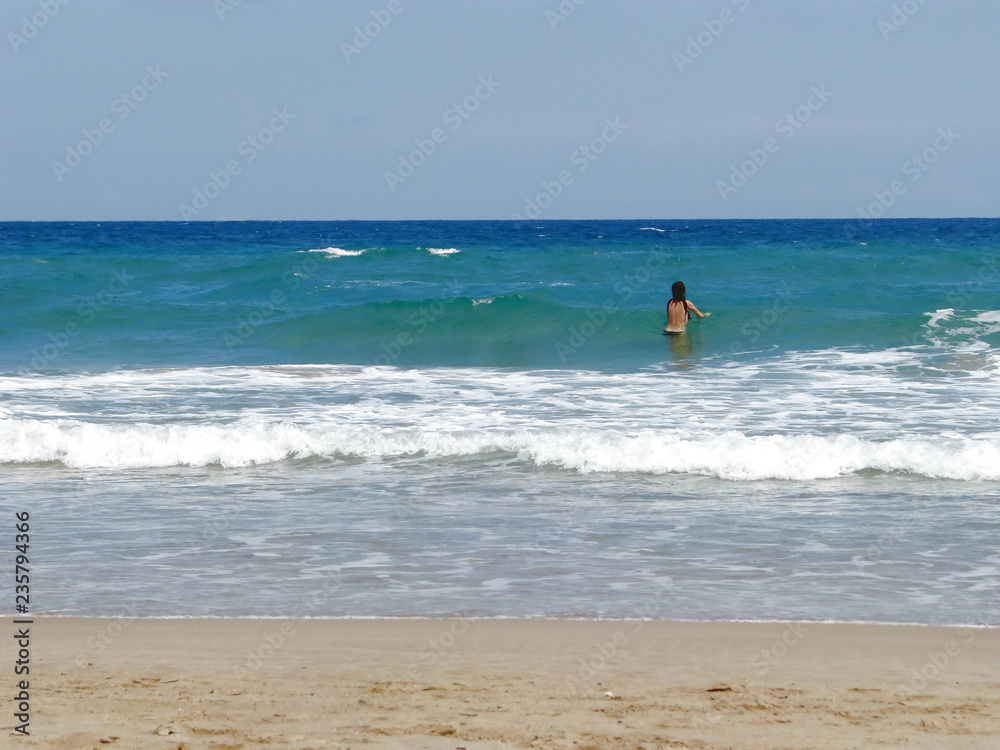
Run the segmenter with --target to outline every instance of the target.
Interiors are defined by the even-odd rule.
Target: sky
[[[717,0],[2,0],[0,21],[0,220],[168,220],[635,219],[997,217],[1000,198],[995,185],[1000,146],[1000,0]]]

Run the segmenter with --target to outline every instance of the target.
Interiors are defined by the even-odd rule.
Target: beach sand
[[[36,618],[31,626],[30,737],[11,740],[7,747],[164,749],[307,748],[691,748],[1000,748],[1000,630],[833,624],[535,620],[253,620]],[[8,700],[0,734],[9,737],[15,725]],[[4,664],[15,662],[7,635]]]

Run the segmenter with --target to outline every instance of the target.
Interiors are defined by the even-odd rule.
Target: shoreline
[[[63,614],[46,612],[26,615],[11,613],[0,613],[0,619],[23,617],[57,620],[85,620],[186,621],[261,622],[280,621],[325,622],[385,621],[390,622],[402,621],[432,622],[455,620],[469,621],[534,622],[646,623],[779,625],[796,624],[830,626],[858,626],[984,630],[1000,630],[1000,624],[968,623],[944,623],[817,619],[700,619],[617,616],[560,615],[466,615],[456,614],[434,615],[298,615],[292,616],[272,615],[117,615]]]
[[[842,623],[493,618],[103,618],[31,615],[31,734],[53,747],[202,748],[524,748],[641,747],[840,748],[850,746],[988,748],[1000,732],[1000,628]],[[15,729],[9,712],[0,725],[3,735]]]
[[[1000,624],[968,623],[941,623],[816,619],[701,619],[634,617],[609,617],[578,615],[569,616],[547,615],[464,615],[457,614],[437,615],[300,615],[293,616],[267,615],[103,615],[42,613],[25,615],[8,613],[0,615],[0,619],[23,617],[57,620],[95,620],[162,621],[166,622],[181,621],[265,622],[276,621],[328,622],[383,621],[393,622],[402,621],[432,622],[456,620],[469,621],[532,622],[652,623],[780,625],[795,624],[833,626],[860,626],[981,630],[1000,630]]]

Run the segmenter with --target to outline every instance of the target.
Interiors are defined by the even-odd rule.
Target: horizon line
[[[161,223],[183,224],[234,223],[268,223],[291,222],[311,223],[350,222],[385,223],[400,222],[483,222],[520,224],[531,223],[616,221],[625,222],[716,222],[739,221],[830,221],[853,222],[918,221],[993,220],[998,220],[1000,216],[941,216],[937,217],[916,216],[912,217],[766,217],[743,218],[739,217],[715,218],[602,218],[500,219],[478,218],[454,219],[426,218],[384,219],[357,219],[341,218],[319,219],[207,219],[197,220],[161,219],[0,219],[0,225],[18,223]]]

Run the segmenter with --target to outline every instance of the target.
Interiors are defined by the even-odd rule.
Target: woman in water
[[[686,299],[686,289],[683,281],[675,281],[672,286],[672,298],[667,305],[667,324],[664,330],[664,334],[679,335],[686,332],[686,324],[690,317],[690,313],[694,312],[698,317],[706,317],[712,313],[703,313],[690,301]]]

